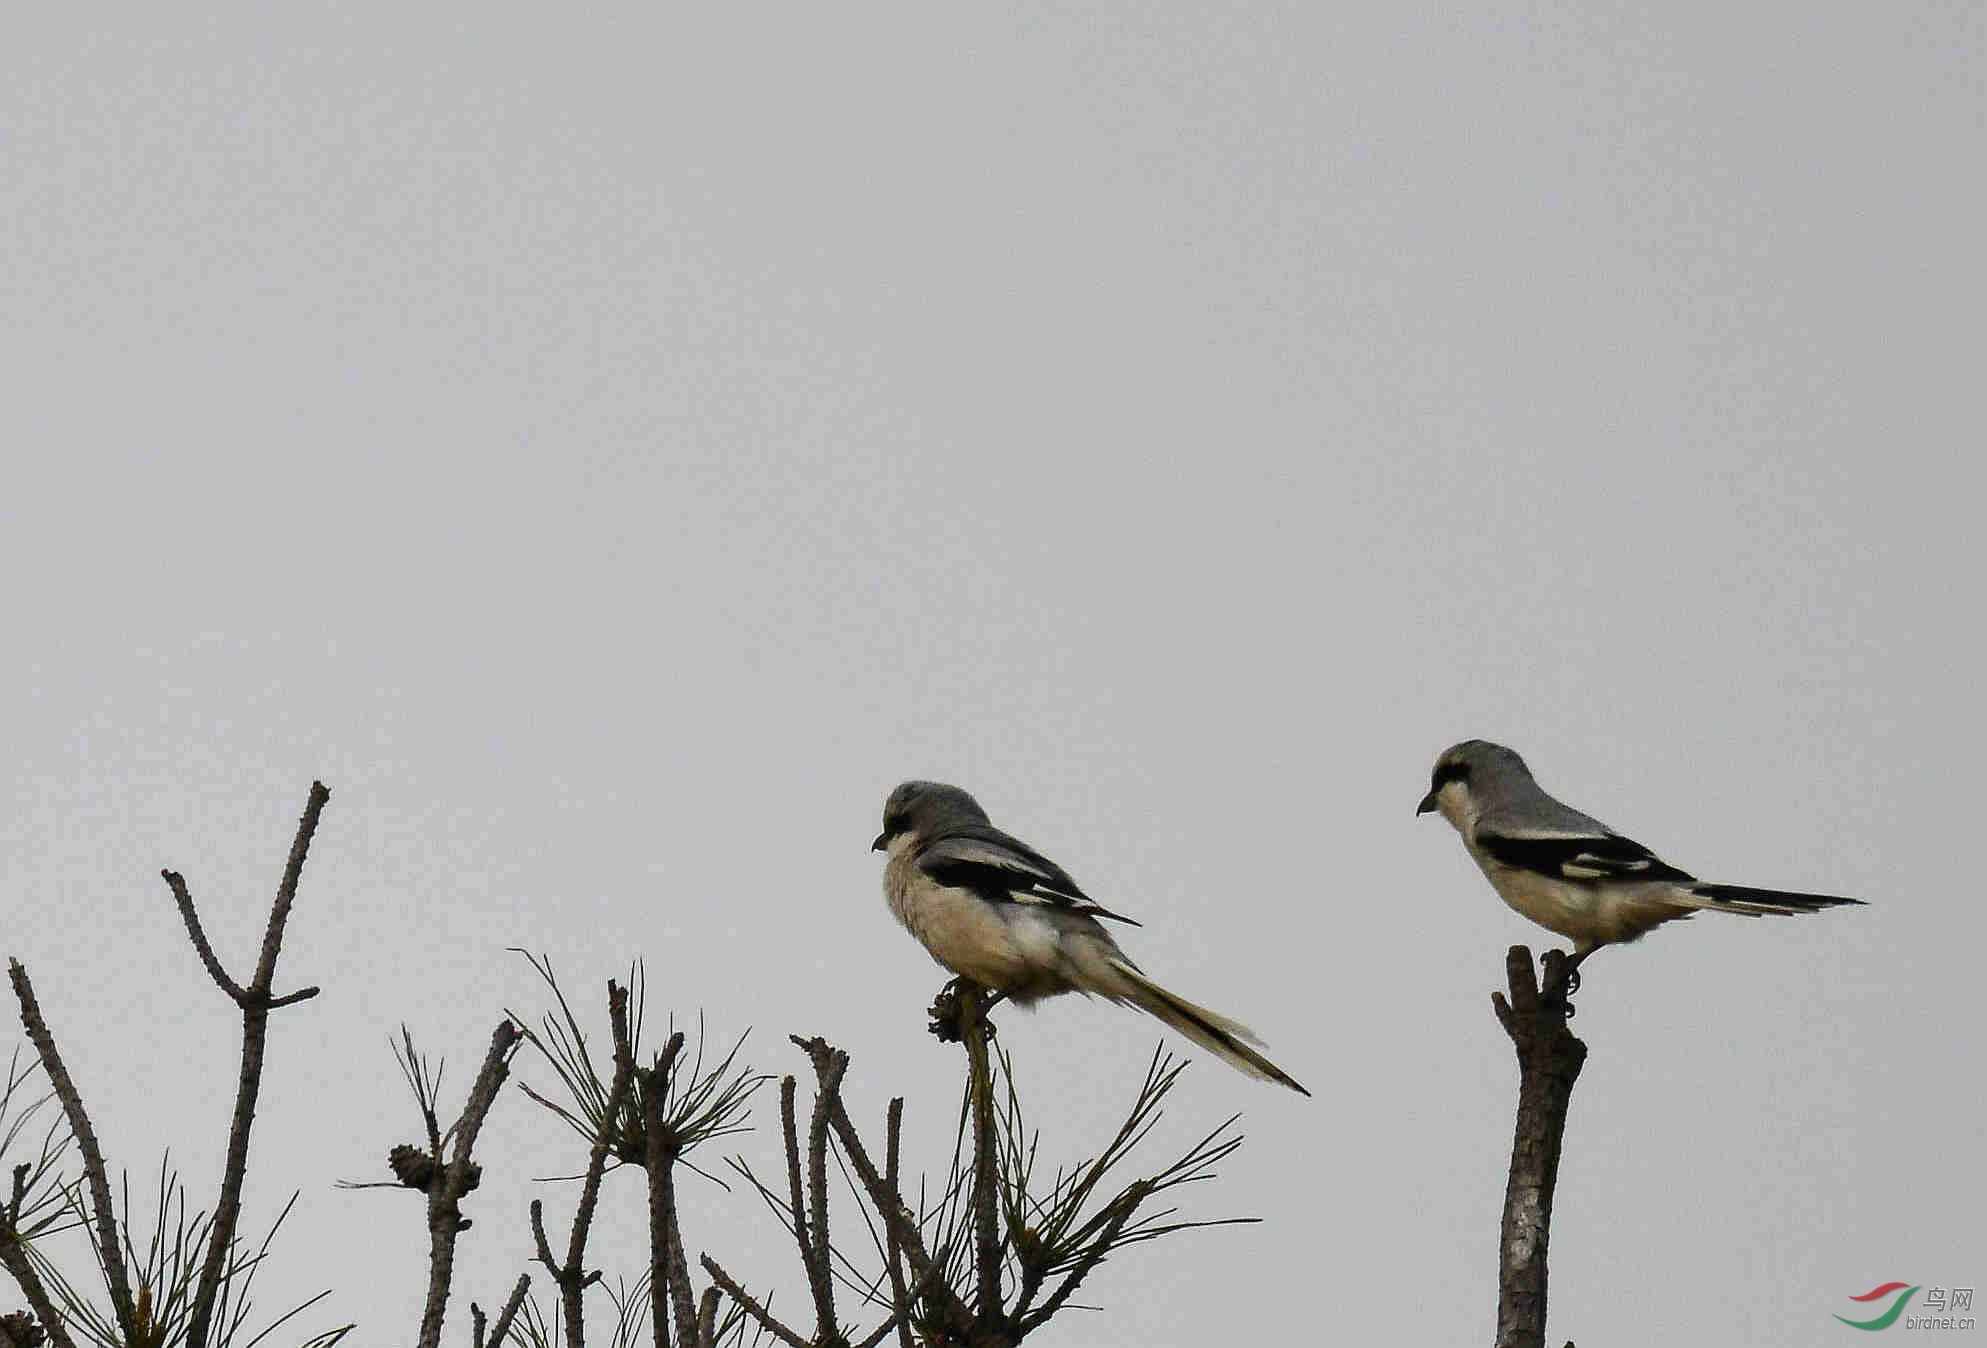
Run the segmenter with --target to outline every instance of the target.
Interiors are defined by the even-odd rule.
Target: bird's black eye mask
[[[1467,782],[1469,775],[1469,768],[1467,764],[1458,762],[1440,764],[1432,774],[1431,787],[1431,794],[1439,792],[1441,788],[1451,782]]]

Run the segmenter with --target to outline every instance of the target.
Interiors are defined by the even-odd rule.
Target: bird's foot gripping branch
[[[985,1015],[1006,998],[1003,993],[983,988],[964,978],[955,978],[941,989],[927,1011],[930,1021],[927,1030],[943,1043],[964,1043],[973,1030],[983,1028],[985,1036],[991,1040],[997,1029]],[[970,1012],[973,1018],[970,1028],[967,1019]]]

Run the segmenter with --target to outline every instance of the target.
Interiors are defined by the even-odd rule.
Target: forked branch
[[[262,1074],[269,1011],[317,996],[314,985],[280,997],[273,996],[273,979],[287,921],[298,890],[302,869],[330,791],[320,782],[313,782],[272,907],[252,981],[245,988],[227,975],[207,938],[183,877],[169,870],[163,872],[199,958],[215,982],[240,1008],[243,1018],[241,1061],[224,1174],[185,1342],[187,1348],[206,1348],[217,1293],[224,1278],[240,1216],[249,1145]]]
[[[419,1348],[438,1348],[452,1281],[454,1249],[459,1232],[471,1224],[460,1214],[460,1199],[473,1187],[480,1172],[471,1159],[475,1141],[508,1073],[508,1063],[521,1039],[519,1028],[507,1018],[495,1028],[488,1052],[457,1121],[440,1139],[442,1145],[453,1141],[453,1149],[445,1162],[437,1146],[427,1166],[399,1166],[408,1172],[402,1180],[422,1179],[427,1196],[427,1222],[430,1234],[430,1281],[418,1340]]]

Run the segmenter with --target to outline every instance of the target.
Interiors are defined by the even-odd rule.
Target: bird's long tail
[[[1276,1082],[1309,1096],[1310,1092],[1249,1044],[1262,1042],[1249,1028],[1190,1002],[1158,986],[1123,958],[1112,958],[1109,965],[1124,981],[1126,989],[1118,998],[1144,1010],[1247,1075],[1264,1080]]]
[[[1861,905],[1864,901],[1852,898],[1763,889],[1721,884],[1694,884],[1685,891],[1692,897],[1702,901],[1694,906],[1751,916],[1766,914],[1787,915],[1816,912],[1834,906]]]

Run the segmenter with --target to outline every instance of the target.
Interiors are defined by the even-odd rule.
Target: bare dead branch
[[[234,1002],[241,1004],[247,996],[247,992],[228,975],[212,948],[183,877],[170,869],[160,872],[171,890],[198,957],[217,986]]]
[[[608,985],[610,1019],[617,1047],[614,1071],[605,1106],[604,1117],[591,1146],[581,1194],[572,1225],[564,1263],[554,1262],[543,1228],[542,1204],[535,1199],[529,1209],[537,1256],[559,1286],[568,1348],[584,1348],[582,1306],[584,1289],[599,1278],[598,1272],[589,1275],[584,1268],[585,1250],[596,1208],[606,1160],[625,1101],[634,1084],[633,1053],[620,1051],[628,1038],[628,991],[611,980]]]
[[[774,1317],[769,1310],[750,1295],[707,1254],[699,1260],[716,1285],[766,1330],[791,1348],[813,1348],[809,1341]]]
[[[458,1119],[446,1135],[455,1142],[446,1174],[447,1192],[454,1199],[468,1191],[470,1174],[475,1168],[471,1159],[474,1143],[508,1073],[509,1060],[520,1039],[518,1027],[506,1018],[493,1031],[491,1046]]]
[[[662,1209],[667,1236],[666,1249],[668,1268],[667,1282],[670,1302],[675,1318],[679,1343],[694,1344],[696,1309],[681,1229],[677,1195],[675,1166],[672,1162],[661,1169]]]
[[[487,1341],[489,1348],[501,1348],[524,1301],[530,1283],[529,1274],[521,1274],[497,1320],[495,1327]],[[479,1323],[478,1331],[479,1337],[481,1328]]]
[[[717,1313],[721,1299],[720,1289],[714,1285],[705,1289],[699,1304],[697,1331],[697,1348],[713,1348],[716,1339],[717,1325]]]
[[[311,999],[319,995],[321,990],[318,986],[312,985],[281,996],[269,998],[265,1005],[271,1010],[289,1006]]]
[[[27,1255],[27,1251],[9,1224],[6,1229],[0,1231],[0,1267],[4,1267],[21,1288],[51,1348],[76,1348],[53,1303]]]
[[[581,1271],[585,1248],[596,1208],[606,1160],[612,1141],[612,1131],[611,1127],[602,1129],[589,1153],[589,1161],[568,1245],[566,1265],[576,1273]],[[618,1118],[627,1094],[633,1087],[632,1061],[625,1064],[618,1062],[611,1081],[605,1116],[610,1122]],[[610,1018],[626,1023],[628,991],[610,981],[608,987]]]
[[[97,1244],[115,1316],[128,1341],[136,1342],[139,1326],[110,1192],[106,1163],[81,1097],[63,1063],[52,1034],[39,1007],[29,975],[19,960],[9,959],[9,975],[20,1007],[23,1025],[38,1054],[45,1074],[63,1108],[82,1158],[91,1198]]]
[[[27,1240],[48,1229],[46,1222],[36,1221],[36,1211],[44,1202],[29,1203],[30,1192],[49,1174],[62,1148],[52,1145],[56,1130],[51,1124],[38,1162],[22,1162],[13,1167],[10,1194],[0,1213],[0,1267],[4,1267],[20,1287],[32,1310],[0,1317],[0,1348],[31,1348],[45,1340],[58,1348],[73,1348],[73,1342],[28,1252]],[[45,1096],[26,1107],[9,1127],[8,1112],[16,1091],[33,1071],[32,1066],[24,1072],[18,1070],[19,1048],[13,1054],[4,1080],[0,1080],[0,1149],[4,1149],[27,1121],[49,1097]],[[24,1215],[29,1229],[23,1231]]]
[[[669,1348],[673,1313],[676,1338],[687,1345],[695,1341],[695,1309],[682,1250],[674,1184],[674,1167],[680,1150],[668,1125],[665,1109],[671,1071],[685,1041],[681,1031],[673,1033],[652,1068],[635,1072],[642,1102],[650,1215],[651,1268],[651,1310],[656,1348]]]
[[[802,1265],[811,1290],[819,1281],[813,1249],[805,1218],[801,1154],[796,1119],[796,1079],[789,1074],[780,1082],[780,1114],[789,1185],[788,1214]]]
[[[997,1184],[991,1077],[987,1045],[989,1034],[982,989],[964,982],[959,989],[960,1027],[969,1059],[973,1149],[972,1172],[978,1314],[982,1327],[997,1325],[1003,1317],[1002,1245],[998,1222],[1000,1205]]]
[[[460,1214],[459,1201],[468,1190],[474,1143],[508,1073],[508,1063],[521,1038],[517,1025],[505,1018],[493,1033],[490,1047],[458,1119],[445,1136],[453,1139],[453,1150],[447,1165],[437,1164],[428,1189],[428,1224],[430,1232],[430,1284],[418,1341],[419,1348],[438,1348],[452,1279],[454,1247],[459,1231],[469,1224]]]
[[[330,797],[328,789],[320,782],[314,782],[292,846],[272,909],[250,991],[266,997],[270,992],[287,920],[297,892],[302,870],[321,814]]]
[[[199,956],[210,974],[243,1011],[243,1040],[235,1106],[231,1122],[226,1165],[185,1341],[187,1348],[206,1348],[215,1300],[235,1242],[250,1139],[263,1068],[268,1012],[276,1005],[289,1005],[316,995],[314,986],[280,998],[272,998],[272,983],[286,925],[313,837],[330,794],[322,782],[313,782],[272,907],[255,973],[249,988],[242,989],[229,979],[205,938],[184,881],[171,871],[165,874]]]
[[[911,1305],[903,1269],[903,1255],[895,1226],[885,1218],[886,1264],[892,1288],[892,1315],[902,1348],[914,1348],[910,1330]],[[890,1193],[900,1193],[901,1134],[904,1099],[894,1096],[889,1105],[886,1118],[886,1153],[885,1186]],[[879,1337],[865,1348],[873,1348]]]
[[[534,1198],[529,1206],[529,1220],[534,1242],[536,1259],[557,1279],[561,1266],[554,1260],[547,1240],[543,1223],[543,1202]]]
[[[1506,955],[1509,998],[1493,992],[1493,1009],[1516,1050],[1520,1072],[1519,1102],[1500,1235],[1497,1348],[1544,1348],[1547,1312],[1547,1262],[1552,1206],[1571,1093],[1585,1061],[1587,1046],[1567,1029],[1568,966],[1564,951],[1549,949],[1543,957],[1543,987],[1534,975],[1531,952],[1524,946],[1513,946]]]
[[[838,1050],[827,1056],[826,1069],[817,1082],[816,1099],[810,1118],[808,1151],[809,1203],[807,1218],[808,1239],[803,1243],[803,1254],[811,1244],[815,1258],[808,1271],[817,1314],[817,1342],[827,1343],[839,1338],[833,1287],[832,1266],[833,1254],[830,1243],[826,1173],[827,1133],[832,1102],[838,1099],[840,1086],[850,1059],[847,1054]],[[794,1215],[797,1228],[801,1222],[801,1214],[797,1209]]]
[[[837,1093],[830,1102],[830,1123],[873,1206],[895,1236],[917,1284],[936,1302],[937,1310],[952,1332],[963,1338],[971,1333],[974,1321],[972,1312],[942,1277],[926,1247],[916,1221],[896,1186],[886,1187]],[[824,1069],[834,1051],[822,1038],[789,1037],[808,1054],[818,1075],[825,1075]]]

